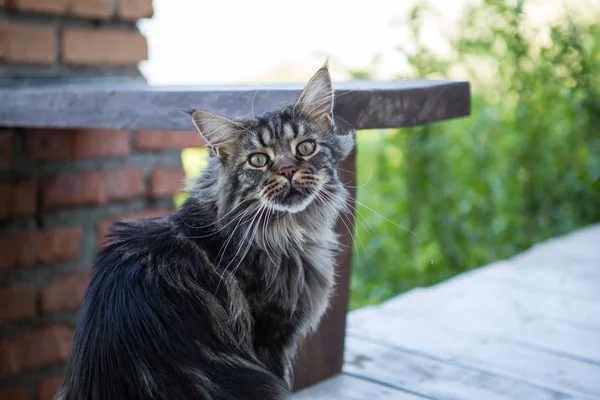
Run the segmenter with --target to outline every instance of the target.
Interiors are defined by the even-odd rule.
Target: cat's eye
[[[312,140],[307,140],[305,141],[300,143],[297,147],[297,151],[300,155],[304,156],[308,156],[312,154],[316,149],[316,143]]]
[[[265,166],[266,166],[269,161],[269,156],[263,153],[254,153],[249,156],[248,161],[250,165],[257,168],[261,168]]]

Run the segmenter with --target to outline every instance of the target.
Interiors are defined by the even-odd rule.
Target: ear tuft
[[[326,60],[325,64],[314,74],[307,84],[294,106],[294,111],[309,118],[328,131],[332,130],[334,125],[333,118],[334,93],[330,75],[328,69],[328,61]]]
[[[179,109],[179,111],[183,112],[191,116],[196,111],[198,110],[195,109]]]

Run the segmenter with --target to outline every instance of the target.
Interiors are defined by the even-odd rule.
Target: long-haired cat
[[[108,238],[109,243],[100,253],[79,317],[72,354],[58,400],[184,400],[285,399],[290,396],[291,366],[299,341],[317,326],[327,307],[334,283],[334,256],[337,246],[334,224],[346,199],[346,191],[339,179],[336,167],[353,149],[353,136],[336,133],[333,115],[333,88],[326,65],[313,76],[296,102],[285,108],[259,117],[233,121],[205,111],[190,111],[193,121],[211,149],[209,165],[193,188],[192,193],[180,211],[166,217],[116,224]]]

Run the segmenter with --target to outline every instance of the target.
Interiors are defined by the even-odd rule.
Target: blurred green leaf
[[[600,23],[580,22],[573,16],[549,26],[550,42],[542,46],[538,40],[539,34],[524,23],[523,1],[487,0],[466,9],[459,25],[459,33],[451,40],[454,56],[442,58],[431,52],[421,41],[422,18],[428,18],[427,7],[418,6],[412,9],[406,20],[417,48],[410,53],[399,47],[411,66],[411,74],[399,78],[427,78],[440,75],[450,79],[464,79],[464,76],[453,76],[453,71],[468,71],[473,90],[471,118],[380,134],[370,131],[357,133],[357,171],[359,212],[368,222],[356,224],[357,237],[352,280],[351,308],[377,303],[411,288],[433,284],[459,273],[515,254],[542,240],[565,233],[583,225],[600,221]],[[383,219],[370,209],[415,233],[411,233]],[[352,72],[364,79],[369,77],[369,70]]]

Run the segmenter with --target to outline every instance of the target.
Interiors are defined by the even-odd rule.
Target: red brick
[[[73,131],[69,130],[45,129],[31,129],[26,132],[25,137],[25,143],[26,153],[29,158],[39,161],[48,161],[69,160],[71,157],[73,144]]]
[[[70,227],[68,228],[60,228],[50,229],[43,231],[34,231],[24,232],[17,235],[4,235],[0,236],[0,268],[1,269],[32,266],[40,263],[44,263],[73,260],[79,257],[82,237],[82,227]]]
[[[45,64],[49,64],[55,62],[57,51],[56,35],[55,27],[51,26],[43,26],[28,24],[19,24],[6,20],[0,20],[0,60],[4,60],[8,62],[15,62]]]
[[[43,179],[41,182],[41,209],[46,210],[91,204],[104,204],[107,200],[107,183],[106,174],[102,171],[87,171],[85,172],[68,173],[50,178]]]
[[[88,130],[79,130],[74,132],[73,157],[76,158],[120,157],[127,156],[130,151],[129,131],[123,130],[86,129]]]
[[[64,379],[63,375],[51,378],[45,379],[37,383],[36,388],[37,396],[37,400],[53,400],[55,395],[59,389]]]
[[[121,157],[126,156],[130,153],[129,131],[117,130],[90,129],[74,130],[44,129],[32,129],[27,132],[25,137],[27,154],[29,158],[39,161],[62,161],[74,159],[80,159],[114,157]]]
[[[24,387],[9,387],[11,388],[0,389],[0,400],[29,400],[29,392],[28,388]]]
[[[37,185],[35,181],[21,181],[19,182],[6,182],[0,183],[0,220],[3,219],[15,216],[25,216],[34,214],[37,210]]]
[[[11,197],[10,212],[11,216],[25,216],[35,214],[37,210],[37,183],[34,181],[22,181],[13,183],[11,191]]]
[[[37,330],[16,335],[0,342],[0,377],[10,376],[33,368],[60,363],[66,361],[70,355],[72,349],[73,329],[65,326],[54,325]]]
[[[20,234],[16,239],[13,248],[16,254],[15,266],[30,266],[38,264],[39,260],[41,259],[44,252],[44,234],[40,231],[31,231]]]
[[[8,0],[10,7],[23,11],[60,14],[65,11],[70,0],[55,0],[51,1],[45,0]]]
[[[36,316],[36,301],[37,293],[31,286],[19,285],[20,286],[4,287],[0,287],[0,303],[3,307],[0,307],[0,322],[19,320],[30,318]]]
[[[0,220],[10,217],[10,204],[12,189],[12,184],[8,182],[0,182]]]
[[[152,0],[120,0],[119,5],[118,12],[118,16],[120,19],[131,20],[136,20],[144,18],[150,18],[153,14],[153,9]]]
[[[106,171],[107,189],[107,196],[109,200],[125,200],[137,197],[144,194],[143,172],[142,168],[124,168],[110,171]]]
[[[164,169],[160,168],[154,170],[151,175],[150,181],[149,196],[152,198],[171,195],[184,188],[185,172],[181,169]]]
[[[11,7],[19,10],[37,12],[59,14],[66,14],[89,17],[100,18],[109,18],[112,14],[113,0],[50,0],[10,0]]]
[[[146,210],[116,217],[112,217],[101,220],[98,226],[98,245],[100,248],[104,241],[104,239],[109,230],[110,227],[115,223],[122,220],[136,220],[144,218],[150,218],[163,216],[174,212],[176,210],[168,209],[161,209],[159,210],[153,209]]]
[[[139,167],[132,167],[103,171],[91,171],[75,173],[69,173],[42,180],[41,185],[41,206],[44,210],[88,204],[102,204],[110,200],[124,200],[133,198],[144,194],[143,170]]]
[[[204,147],[206,144],[198,132],[190,131],[167,131],[145,130],[137,132],[135,139],[135,145],[137,149],[152,151],[158,151],[172,148],[175,149],[181,149],[193,147]]]
[[[13,143],[13,134],[10,132],[2,132],[0,135],[0,171],[4,171],[10,169],[12,163]],[[1,60],[2,48],[0,47],[0,58]],[[0,39],[0,45],[1,47],[2,43],[2,39]],[[2,32],[0,27],[0,33]]]
[[[42,289],[40,295],[40,309],[43,314],[47,314],[62,311],[76,310],[80,307],[84,297],[86,289],[90,280],[90,272],[83,272],[59,278],[45,285]]]
[[[13,237],[5,236],[0,236],[0,270],[4,269],[13,268],[16,264],[16,259],[17,254],[15,250],[15,245],[16,241]]]
[[[67,261],[77,259],[80,253],[83,230],[80,226],[74,227],[49,229],[43,232],[43,250],[39,258],[40,262],[45,263],[61,261]]]
[[[148,55],[146,38],[136,31],[128,31],[93,29],[73,28],[63,30],[63,62],[68,64],[85,65],[135,65],[141,61],[146,60]]]
[[[106,19],[112,16],[113,10],[113,0],[77,0],[72,2],[70,6],[66,11],[67,14],[73,14],[73,15],[89,17]]]

